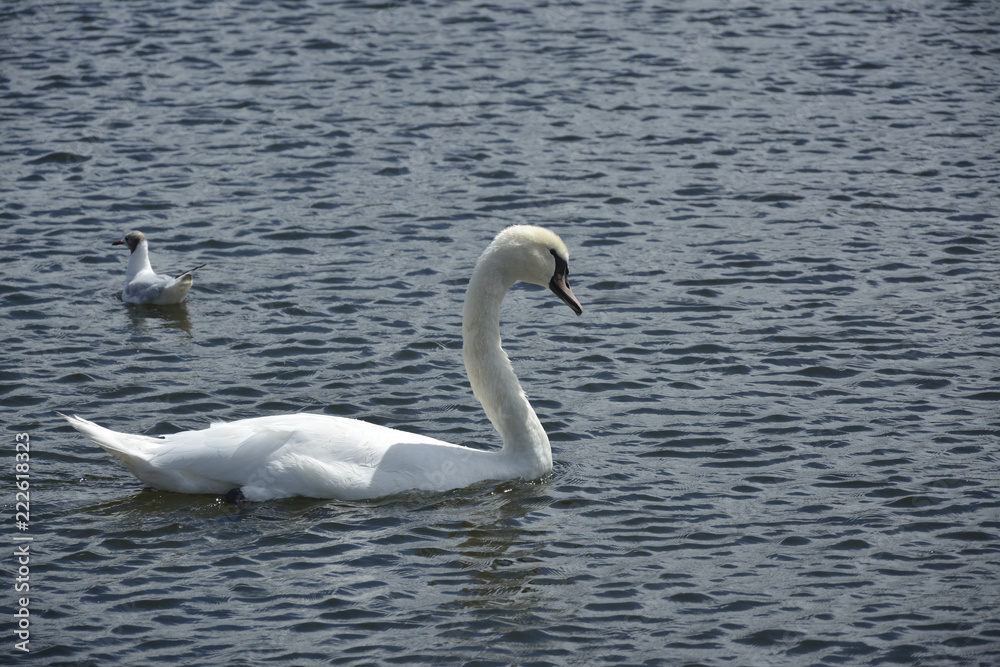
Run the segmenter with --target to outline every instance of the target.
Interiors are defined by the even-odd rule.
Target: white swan
[[[74,427],[117,458],[138,478],[151,487],[178,492],[218,494],[239,491],[248,501],[298,496],[352,500],[381,497],[412,490],[445,491],[488,480],[535,479],[552,470],[551,448],[546,433],[525,396],[500,343],[499,314],[504,295],[517,280],[547,286],[578,314],[583,311],[568,283],[568,250],[557,234],[536,226],[511,226],[500,233],[479,258],[468,287],[463,316],[463,355],[472,390],[504,442],[500,451],[483,451],[348,418],[302,413],[213,424],[207,429],[154,437],[115,432],[78,417],[65,417]]]
[[[184,300],[193,282],[192,272],[206,265],[200,265],[175,277],[155,274],[149,260],[148,243],[144,233],[137,231],[130,231],[120,240],[113,242],[112,245],[127,245],[130,250],[130,254],[122,296],[122,300],[128,303],[166,305],[177,304]]]

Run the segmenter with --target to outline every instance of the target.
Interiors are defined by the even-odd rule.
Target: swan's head
[[[133,230],[129,232],[121,239],[112,243],[113,246],[120,245],[127,245],[131,253],[135,251],[139,244],[146,240],[146,238],[142,232]]]
[[[511,285],[518,280],[547,287],[578,315],[582,313],[582,307],[570,288],[568,280],[569,251],[559,236],[545,228],[526,225],[514,225],[500,232],[483,255],[484,260],[487,256],[493,257]]]

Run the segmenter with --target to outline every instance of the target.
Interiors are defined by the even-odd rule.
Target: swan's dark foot
[[[232,489],[226,493],[225,498],[226,502],[233,505],[240,506],[245,505],[247,501],[241,489],[237,487]]]

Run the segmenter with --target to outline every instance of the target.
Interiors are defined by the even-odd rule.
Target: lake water
[[[146,2],[5,3],[0,13],[0,318],[0,405],[5,440],[2,660],[5,664],[104,665],[990,665],[1000,663],[1000,138],[1000,10],[995,2],[568,2]],[[460,358],[460,306],[474,260],[496,232],[511,223],[545,224],[566,240],[580,318],[540,288],[515,288],[503,308],[505,347],[552,440],[556,470],[546,479],[358,503],[295,499],[231,507],[218,498],[151,491],[54,414],[72,412],[118,430],[158,435],[244,417],[306,411],[352,416],[481,447],[498,441],[470,393]],[[185,309],[134,308],[119,301],[127,252],[110,244],[132,228],[147,233],[154,269],[169,273],[201,264]],[[30,436],[30,526],[15,529],[15,437]],[[29,653],[18,649],[17,555],[30,550]]]

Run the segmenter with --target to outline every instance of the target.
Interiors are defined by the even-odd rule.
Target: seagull
[[[123,290],[121,295],[124,302],[139,304],[154,304],[161,305],[178,304],[184,300],[193,282],[192,272],[206,265],[199,265],[175,277],[155,274],[150,264],[147,239],[141,231],[130,231],[121,239],[112,243],[112,245],[127,245],[130,251],[130,256]]]

